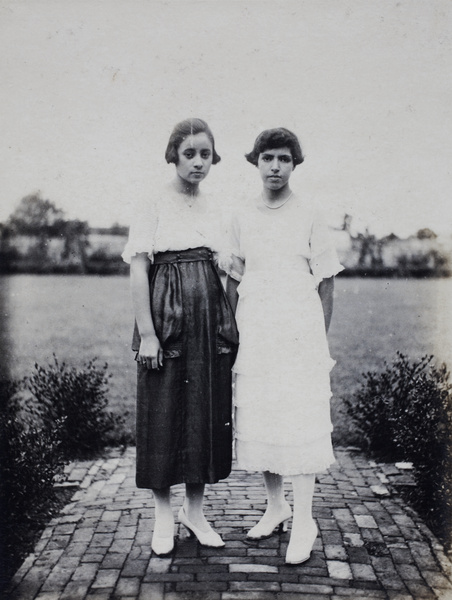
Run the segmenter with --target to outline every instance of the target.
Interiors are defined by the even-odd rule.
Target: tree
[[[417,231],[416,237],[419,239],[433,239],[437,238],[437,236],[431,229],[427,228],[424,228]]]
[[[346,213],[343,218],[343,222],[342,225],[341,230],[345,231],[350,234],[351,224],[352,220],[352,216]]]
[[[68,270],[80,272],[84,272],[86,259],[86,247],[89,243],[88,239],[89,227],[87,222],[76,220],[67,220],[64,216],[64,212],[52,202],[41,198],[39,192],[24,197],[9,218],[4,229],[3,238],[10,239],[17,235],[31,236],[35,242],[28,249],[26,258],[32,266],[33,271],[44,272],[54,269]],[[56,239],[64,241],[64,246],[58,257],[55,256],[55,248],[58,248],[58,244],[51,244],[50,239]],[[48,251],[53,246],[52,252]]]
[[[109,233],[113,235],[127,235],[128,233],[128,227],[126,226],[120,225],[119,223],[115,222],[110,228]]]
[[[53,202],[41,198],[40,193],[36,193],[25,196],[20,202],[15,211],[11,214],[7,222],[7,226],[13,233],[18,234],[40,235],[50,233],[51,229],[59,222],[63,221],[64,214],[62,210],[58,209]]]

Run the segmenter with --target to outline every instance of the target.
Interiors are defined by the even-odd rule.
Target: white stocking
[[[172,537],[174,533],[174,516],[171,508],[170,499],[170,487],[162,489],[154,489],[153,492],[155,504],[155,523],[154,532],[160,537]]]
[[[312,516],[312,506],[315,483],[315,474],[308,475],[297,475],[292,478],[294,498],[293,518],[291,534],[286,556],[286,562],[294,564],[300,563],[309,559],[311,551],[317,535],[317,528]]]
[[[186,515],[191,523],[201,530],[205,532],[209,530],[210,526],[205,517],[203,511],[204,491],[205,487],[204,484],[190,484],[186,483],[186,495],[184,504],[184,508]]]
[[[278,512],[285,503],[284,486],[284,481],[281,475],[272,473],[268,471],[263,472],[263,476],[267,494],[267,510],[269,513]]]
[[[269,537],[277,526],[282,525],[284,531],[287,526],[287,522],[290,518],[291,514],[290,506],[285,498],[283,476],[266,471],[267,472],[263,472],[264,481],[267,493],[267,508],[261,520],[248,532],[247,537],[251,539],[259,539]]]
[[[304,528],[312,526],[312,507],[315,484],[315,474],[310,474],[308,475],[298,475],[292,477],[293,493],[294,497],[293,514],[293,520],[292,531],[296,530],[302,534]]]

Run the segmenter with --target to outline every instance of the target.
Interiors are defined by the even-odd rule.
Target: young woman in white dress
[[[230,235],[233,259],[228,272],[227,293],[236,315],[240,338],[239,352],[233,369],[236,375],[235,390],[235,437],[238,466],[247,470],[263,472],[267,495],[267,508],[260,522],[248,532],[247,538],[253,540],[269,537],[277,526],[285,530],[293,511],[284,496],[283,476],[291,476],[294,495],[293,521],[286,559],[286,563],[297,564],[308,560],[318,532],[312,513],[315,474],[328,468],[334,461],[331,439],[330,398],[330,371],[334,363],[330,356],[326,337],[333,310],[334,275],[342,269],[330,239],[327,226],[310,200],[292,192],[289,183],[294,168],[304,160],[298,138],[286,128],[262,131],[246,159],[257,167],[263,182],[262,193],[237,211],[231,220]]]

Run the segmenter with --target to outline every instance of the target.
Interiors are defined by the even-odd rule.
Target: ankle
[[[312,516],[301,516],[294,513],[293,518],[292,524],[291,531],[294,536],[301,537],[305,536],[307,532],[312,532],[316,526],[316,522]]]
[[[274,501],[267,503],[266,514],[273,515],[277,515],[286,512],[291,511],[290,505],[284,498],[280,501]]]
[[[185,515],[190,522],[195,526],[203,531],[207,531],[211,528],[203,512],[202,507],[194,506],[196,507],[191,507],[184,503],[183,510]]]
[[[155,516],[155,520],[154,529],[160,535],[166,536],[167,535],[171,535],[174,529],[174,516],[172,511],[158,511]]]
[[[274,501],[270,503],[270,505],[275,507],[278,509],[282,509],[289,505],[289,503],[284,496],[283,498],[276,500],[272,500]]]

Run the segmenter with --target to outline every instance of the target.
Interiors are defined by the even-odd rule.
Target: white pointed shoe
[[[285,560],[286,564],[300,564],[306,562],[310,558],[313,547],[318,534],[317,524],[312,520],[312,524],[302,537],[295,540],[291,536],[287,551]]]
[[[273,535],[275,528],[279,527],[279,532],[286,532],[288,527],[288,522],[292,515],[291,506],[286,502],[282,511],[269,521],[265,521],[265,514],[261,519],[252,529],[247,532],[246,539],[249,540],[256,541],[269,538]]]
[[[154,553],[158,556],[165,556],[169,554],[173,551],[174,547],[174,536],[164,536],[166,537],[159,536],[154,532],[152,537],[151,548]]]
[[[181,523],[186,527],[188,531],[196,537],[201,545],[205,546],[214,547],[224,547],[225,544],[220,535],[217,533],[209,526],[209,530],[206,532],[202,531],[190,522],[185,512],[184,507],[181,507],[178,514],[178,517]]]

